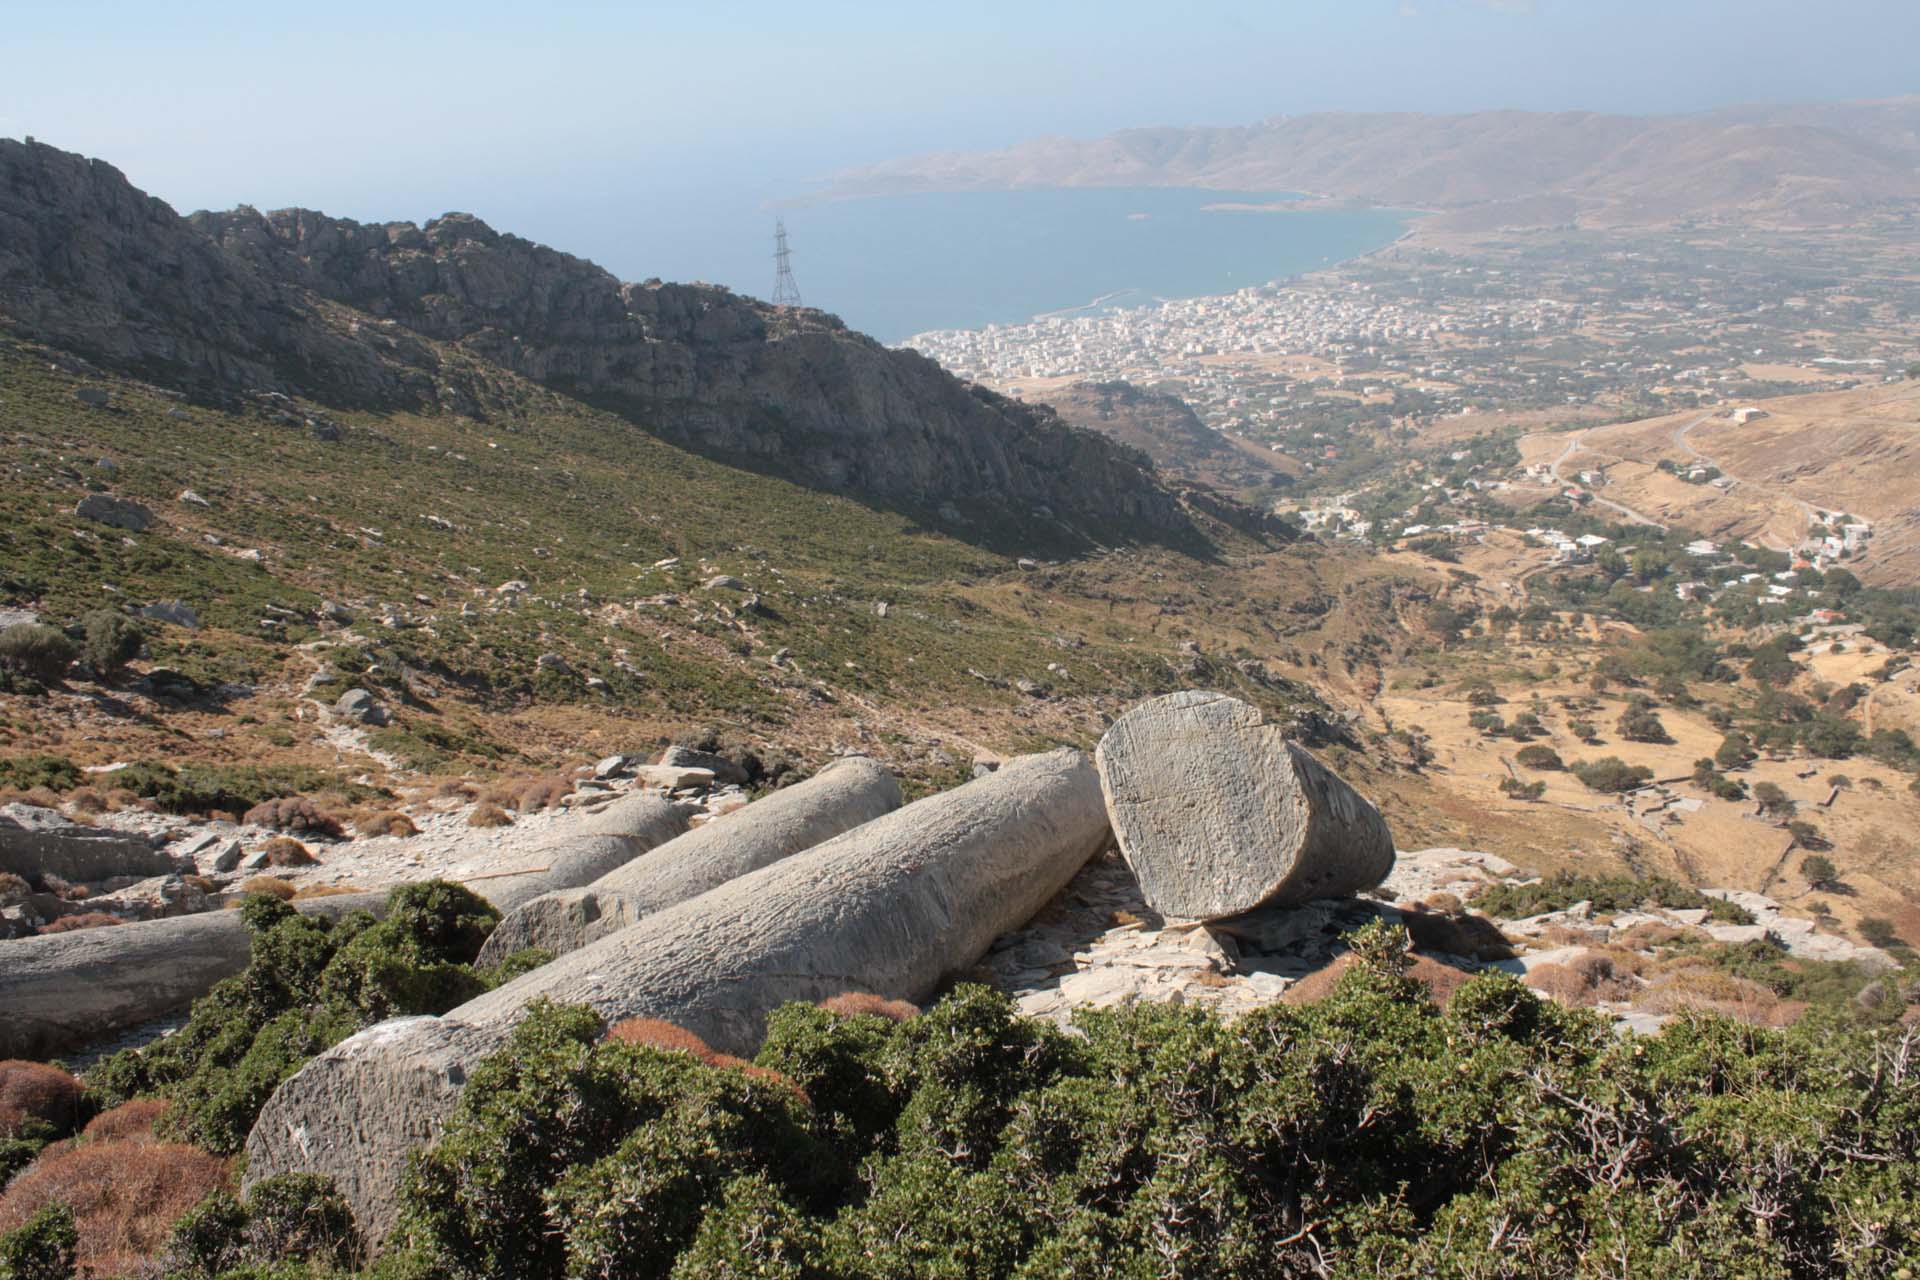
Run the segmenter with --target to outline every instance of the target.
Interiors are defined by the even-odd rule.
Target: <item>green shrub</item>
[[[50,1204],[21,1226],[0,1236],[0,1280],[72,1280],[75,1274],[78,1235],[72,1210],[63,1203]]]
[[[1606,793],[1618,793],[1636,789],[1652,779],[1652,770],[1645,766],[1630,766],[1617,757],[1609,756],[1592,761],[1577,762],[1570,767],[1572,773],[1590,790]]]
[[[251,959],[245,972],[223,981],[195,1005],[188,1023],[173,1036],[103,1059],[87,1075],[88,1093],[105,1106],[153,1092],[174,1100],[159,1127],[165,1134],[225,1155],[238,1151],[273,1089],[313,1056],[368,1025],[392,1016],[441,1013],[487,989],[491,980],[472,969],[472,961],[499,916],[492,906],[462,886],[430,881],[392,890],[384,921],[358,911],[336,923],[306,915],[266,894],[250,896],[241,909],[251,936]]]
[[[249,1190],[244,1206],[222,1191],[215,1193],[176,1222],[163,1260],[168,1280],[236,1280],[240,1277],[331,1275],[354,1266],[362,1258],[362,1244],[350,1211],[329,1177],[291,1172],[262,1179]]]
[[[1494,883],[1473,894],[1472,905],[1485,914],[1511,920],[1562,910],[1582,901],[1590,902],[1597,912],[1612,913],[1655,907],[1678,910],[1729,910],[1746,917],[1741,923],[1752,923],[1752,917],[1741,908],[1668,878],[1637,879],[1629,876],[1602,877],[1561,872],[1533,883]]]
[[[48,754],[31,754],[10,758],[0,758],[0,790],[28,790],[43,788],[57,792],[69,791],[79,786],[82,778],[81,771],[67,757]]]
[[[146,637],[138,623],[124,614],[109,610],[95,610],[84,615],[81,622],[84,634],[79,653],[79,658],[101,678],[111,678],[123,669],[127,663],[139,655]]]
[[[1527,768],[1544,771],[1557,771],[1565,768],[1564,761],[1553,748],[1540,744],[1534,744],[1521,748],[1515,755],[1516,762]]]
[[[77,655],[76,647],[59,629],[36,623],[19,623],[0,630],[0,669],[34,681],[56,683],[64,677]]]

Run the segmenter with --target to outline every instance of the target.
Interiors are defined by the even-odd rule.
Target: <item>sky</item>
[[[1247,123],[1274,115],[1329,110],[1466,111],[1499,107],[1659,114],[1734,104],[1884,97],[1920,91],[1920,0],[1006,0],[632,3],[358,0],[299,6],[207,0],[4,0],[0,130],[106,159],[177,209],[304,206],[365,220],[423,220],[453,208],[596,260],[628,279],[686,269],[673,247],[691,241],[717,212],[756,208],[843,168],[931,150],[992,147],[1043,134],[1092,135],[1135,125]]]

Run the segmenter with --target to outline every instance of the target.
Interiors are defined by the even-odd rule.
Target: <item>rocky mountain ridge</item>
[[[500,408],[483,366],[494,366],[614,411],[647,431],[725,461],[936,513],[950,524],[1013,511],[1095,533],[1184,538],[1191,530],[1180,498],[1159,481],[1146,457],[1063,423],[1056,415],[962,383],[916,353],[889,350],[820,312],[770,306],[710,285],[624,284],[589,262],[495,230],[468,214],[451,214],[428,223],[361,224],[309,211],[202,213],[183,219],[106,164],[37,144],[0,140],[0,324],[25,336],[201,395],[276,390],[335,405],[379,409],[439,407],[477,414]],[[484,361],[480,376],[447,348]]]

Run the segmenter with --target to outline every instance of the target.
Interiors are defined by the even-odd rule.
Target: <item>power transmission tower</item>
[[[775,249],[776,276],[772,301],[775,305],[799,307],[803,303],[791,267],[791,253],[783,220],[776,218]]]

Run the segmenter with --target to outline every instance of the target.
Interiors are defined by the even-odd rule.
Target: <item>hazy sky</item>
[[[26,135],[109,160],[178,208],[302,205],[366,219],[422,219],[452,208],[597,259],[628,278],[652,274],[658,251],[715,209],[750,206],[838,168],[924,150],[992,146],[1043,133],[1094,134],[1129,125],[1250,122],[1270,115],[1330,109],[1452,111],[1505,107],[1650,113],[1695,110],[1731,103],[1890,96],[1920,91],[1920,0],[947,0],[642,3],[377,3],[361,0],[295,6],[215,0],[8,0],[0,29],[8,71],[0,90],[0,136]]]

